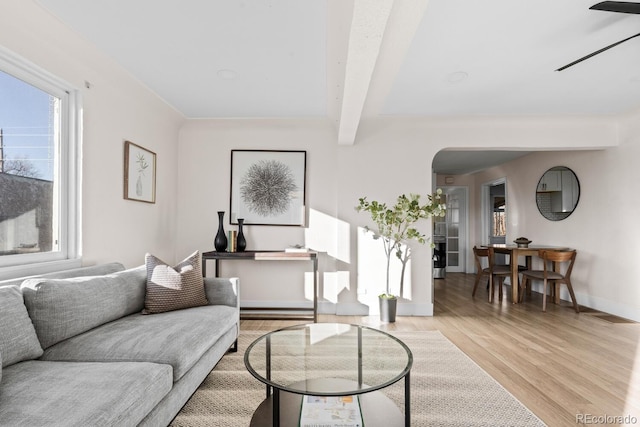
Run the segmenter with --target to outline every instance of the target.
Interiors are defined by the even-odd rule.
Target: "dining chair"
[[[550,281],[554,286],[552,288],[552,295],[555,296],[559,290],[559,285],[564,283],[567,287],[576,313],[579,313],[579,308],[570,279],[577,252],[575,250],[565,251],[558,251],[540,250],[538,255],[543,261],[543,270],[529,270],[523,271],[523,279],[519,297],[520,302],[522,303],[525,291],[530,284],[529,282],[535,280],[543,280],[543,312],[546,311],[547,293],[547,285]],[[557,263],[566,264],[566,269],[564,275],[553,268]]]
[[[494,260],[495,256],[494,248],[488,247],[489,248],[473,246],[473,250],[475,263],[477,272],[472,295],[473,298],[476,293],[478,285],[484,276],[488,277],[489,295],[489,302],[492,302],[495,291],[494,278],[498,279],[497,280],[499,292],[499,301],[502,301],[503,297],[503,288],[504,278],[511,276],[511,270],[509,265],[495,264]],[[487,267],[483,266],[485,258]]]

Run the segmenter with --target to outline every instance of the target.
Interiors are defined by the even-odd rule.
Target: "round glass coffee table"
[[[361,415],[366,426],[410,426],[410,375],[413,359],[410,349],[400,340],[385,332],[364,326],[335,323],[315,323],[286,328],[271,332],[255,340],[248,348],[244,356],[245,366],[252,375],[266,385],[266,398],[256,410],[252,418],[250,426],[299,426],[303,399],[306,396],[354,396],[359,402]],[[379,391],[397,382],[404,378],[404,415],[395,403]]]

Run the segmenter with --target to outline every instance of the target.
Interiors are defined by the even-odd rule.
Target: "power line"
[[[4,130],[11,129],[33,129],[44,128],[48,128],[48,126],[4,126],[3,128]]]
[[[6,163],[7,162],[9,161],[20,160],[24,161],[26,160],[31,162],[38,161],[47,161],[52,162],[52,159],[48,158],[5,158]]]
[[[4,145],[3,134],[3,130],[4,129],[0,128],[0,173],[4,173]]]
[[[6,134],[6,136],[15,137],[48,137],[52,136],[52,133],[48,133],[36,134],[35,133],[31,134],[16,134],[8,133],[10,134]]]
[[[14,149],[45,149],[49,147],[47,146],[27,146],[15,145],[5,144],[4,146],[5,148]]]

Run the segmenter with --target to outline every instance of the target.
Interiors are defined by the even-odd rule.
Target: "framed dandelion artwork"
[[[156,154],[130,141],[125,141],[124,148],[124,198],[127,199],[150,203],[155,203],[156,183]]]
[[[238,224],[238,218],[244,219],[244,224],[251,225],[280,225],[303,226],[305,221],[306,151],[250,150],[231,150],[231,175],[230,220],[231,224]]]

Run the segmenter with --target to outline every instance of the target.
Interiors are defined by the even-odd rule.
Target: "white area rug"
[[[544,426],[545,424],[532,413],[489,375],[438,331],[419,332],[392,332],[412,350],[414,361],[411,376],[411,416],[412,426],[458,426],[462,427],[479,426]],[[240,336],[238,352],[226,354],[170,425],[174,427],[201,426],[248,427],[254,411],[265,397],[265,386],[248,373],[244,365],[243,356],[248,345],[265,332],[243,331]],[[403,409],[404,383],[403,380],[381,391]]]

